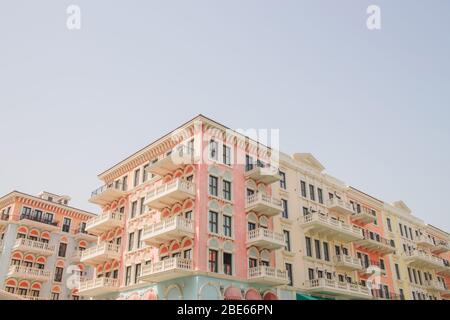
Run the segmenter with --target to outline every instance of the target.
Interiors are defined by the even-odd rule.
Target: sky
[[[415,216],[450,232],[449,207],[444,206],[450,193],[450,36],[450,1],[327,0],[213,0],[116,1],[108,0],[1,0],[0,6],[0,195],[15,190],[36,194],[43,190],[73,196],[72,205],[96,212],[100,209],[88,203],[90,192],[101,185],[96,175],[200,113],[218,121],[231,128],[280,129],[281,148],[285,153],[310,152],[326,167],[327,172],[353,186],[387,202],[403,200],[412,210]],[[369,30],[366,25],[368,5],[378,5],[381,10],[381,30]],[[81,11],[81,29],[71,31],[66,26],[68,5],[77,5]]]

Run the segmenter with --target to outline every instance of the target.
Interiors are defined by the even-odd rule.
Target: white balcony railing
[[[257,192],[257,193],[247,196],[246,201],[245,207],[247,212],[252,211],[266,215],[273,216],[279,214],[283,211],[281,200],[272,197],[261,192]]]
[[[144,242],[155,245],[168,241],[186,236],[192,236],[194,232],[194,221],[190,219],[187,219],[181,216],[175,216],[163,220],[145,227],[143,232],[142,239]]]
[[[318,213],[310,213],[300,218],[300,225],[308,230],[315,231],[322,234],[327,237],[345,241],[353,241],[363,239],[362,230],[357,226],[348,224],[333,217]]]
[[[343,295],[358,298],[367,298],[367,299],[371,297],[370,292],[368,287],[359,285],[354,283],[342,282],[332,279],[321,278],[319,279],[314,279],[306,281],[306,287],[308,291],[314,292],[318,292],[327,293],[333,295]]]
[[[354,210],[351,204],[341,199],[336,198],[332,198],[327,201],[327,205],[330,210],[336,211],[343,214],[348,214],[350,215],[354,213]]]
[[[30,278],[37,280],[47,280],[51,277],[51,272],[48,270],[41,269],[32,267],[21,266],[17,265],[14,265],[9,268],[8,276],[12,276]]]
[[[100,244],[85,250],[81,253],[81,262],[91,263],[94,264],[113,259],[119,259],[120,246],[112,243],[102,243]]]
[[[414,250],[416,251],[409,252],[404,254],[405,258],[409,264],[417,266],[428,267],[434,267],[439,268],[439,271],[445,269],[446,269],[446,267],[443,259],[435,256],[430,255],[425,252],[418,250]]]
[[[151,208],[159,210],[165,207],[167,207],[186,199],[195,197],[195,184],[189,181],[182,179],[177,179],[168,183],[162,184],[162,185],[152,189],[146,194],[145,204]]]
[[[53,254],[55,250],[55,246],[53,245],[49,245],[48,243],[44,242],[36,241],[28,239],[22,238],[16,240],[14,245],[13,247],[14,249],[31,251],[43,253],[42,254],[48,253],[49,255]]]
[[[115,212],[110,212],[104,213],[87,221],[85,230],[97,235],[102,233],[106,231],[117,227],[122,226],[124,219],[124,214],[118,211],[113,211]]]
[[[337,267],[340,267],[345,269],[354,270],[362,270],[362,264],[360,259],[356,257],[354,257],[347,255],[337,255],[335,256],[334,257],[334,261]]]
[[[266,248],[271,249],[282,248],[285,244],[285,240],[284,235],[278,232],[264,228],[256,228],[258,229],[251,230],[247,232],[247,245],[252,245]]]
[[[140,278],[145,281],[160,281],[172,279],[182,277],[189,274],[193,272],[193,262],[191,259],[187,259],[178,257],[173,257],[175,258],[170,258],[143,266]]]
[[[81,281],[79,285],[79,294],[83,296],[94,296],[116,291],[119,287],[119,283],[118,279],[103,277],[94,279]]]
[[[268,284],[278,285],[283,284],[287,284],[289,281],[288,277],[287,272],[273,267],[265,266],[261,265],[256,267],[250,268],[248,270],[248,277],[249,281],[254,282]]]

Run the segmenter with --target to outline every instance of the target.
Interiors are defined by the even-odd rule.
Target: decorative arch
[[[152,289],[150,289],[144,293],[142,299],[143,300],[158,300],[158,298],[156,292]]]
[[[168,174],[169,175],[164,176],[162,183],[165,184],[163,183],[168,183],[172,181],[173,177],[172,179],[172,175]]]
[[[51,240],[50,239],[50,233],[47,231],[43,231],[41,234],[41,239]]]
[[[42,256],[40,256],[36,259],[36,263],[41,264],[45,264],[47,260],[46,257]]]
[[[179,169],[178,170],[177,169],[173,175],[174,179],[180,178],[183,177],[184,173],[183,170]]]
[[[141,300],[141,299],[140,295],[136,292],[135,292],[131,294],[130,294],[127,299],[128,300]]]
[[[82,248],[86,248],[87,246],[87,242],[83,240],[80,240],[78,244],[78,246]]]
[[[261,183],[257,185],[257,191],[263,194],[264,194],[268,193],[266,191],[266,185],[265,185],[262,183]]]
[[[60,293],[61,291],[61,287],[58,285],[56,285],[52,287],[51,292],[54,293]]]
[[[231,285],[225,289],[224,294],[224,300],[242,300],[242,294],[240,289],[239,288],[232,285]]]
[[[38,238],[40,237],[40,233],[39,230],[35,229],[33,229],[29,232],[29,236],[33,236]]]
[[[104,272],[110,272],[111,270],[111,263],[109,262],[107,262],[105,263],[103,268]]]
[[[265,250],[262,250],[260,254],[261,260],[268,261],[270,261],[270,252],[268,250],[264,249]]]
[[[168,254],[169,250],[167,246],[165,245],[161,245],[159,254],[161,255],[159,256],[163,256]]]
[[[192,209],[194,206],[194,202],[190,199],[188,199],[184,201],[183,205],[183,209],[185,210]]]
[[[118,227],[115,231],[115,237],[118,237],[122,236],[123,232],[123,229],[119,227],[119,229]]]
[[[164,208],[161,212],[161,217],[164,218],[165,218],[169,217],[171,212],[169,208]]]
[[[7,286],[16,287],[17,285],[17,280],[12,278],[9,278],[11,279],[7,279],[5,282],[6,287]]]
[[[67,243],[68,243],[68,238],[65,236],[64,236],[60,238],[60,242]]]
[[[55,263],[56,267],[64,268],[65,263],[64,262],[63,260],[57,260],[56,265]]]
[[[198,294],[198,298],[201,300],[222,300],[222,295],[220,289],[220,285],[216,283],[212,282],[207,282],[202,285],[199,290]]]
[[[42,286],[41,283],[37,282],[35,282],[31,285],[31,289],[36,290],[41,290]]]
[[[168,286],[165,291],[164,296],[166,300],[182,300],[183,298],[183,291],[180,285],[176,284],[172,284]]]
[[[225,204],[222,209],[222,212],[225,214],[229,215],[233,215],[233,209],[231,205],[229,204]]]
[[[220,211],[220,207],[218,201],[216,200],[210,200],[208,203],[208,208],[215,211]]]
[[[172,206],[171,212],[172,214],[176,214],[182,211],[182,205],[180,203],[176,203],[176,204]]]
[[[278,300],[278,296],[273,292],[269,290],[267,291],[263,294],[263,300]]]
[[[97,266],[96,269],[97,274],[101,274],[103,271],[103,264],[102,266],[101,264]]]
[[[224,251],[231,252],[235,251],[234,250],[234,245],[232,241],[227,240],[227,241],[224,242],[222,246]]]
[[[217,166],[215,165],[211,165],[213,166],[209,166],[208,170],[209,174],[217,176],[220,176],[220,172]]]
[[[85,268],[84,264],[80,263],[76,266],[78,267],[80,271],[83,271]]]
[[[253,223],[257,224],[258,223],[258,219],[257,215],[253,212],[250,212],[247,216],[247,221]]]
[[[30,286],[30,282],[26,280],[22,280],[22,282],[21,280],[18,286],[20,288],[24,288],[28,289]]]
[[[28,234],[28,228],[24,226],[20,226],[17,231],[17,233],[26,234]]]
[[[23,254],[21,252],[17,251],[12,253],[12,258],[18,260],[22,260],[23,258]]]
[[[257,189],[257,185],[254,180],[250,179],[246,180],[245,184],[246,188],[248,188],[256,191]]]
[[[228,171],[225,171],[223,175],[223,179],[227,180],[228,181],[232,182],[233,178],[233,176],[231,172],[227,170]]]
[[[268,227],[268,219],[265,215],[261,215],[259,218],[259,225],[261,226]]]
[[[119,261],[115,260],[114,260],[112,264],[112,268],[113,270],[119,268]]]
[[[249,258],[254,258],[258,259],[259,257],[259,252],[257,248],[255,247],[250,247],[247,252]]]
[[[35,259],[34,255],[31,254],[27,254],[24,258],[23,260],[29,262],[34,262],[35,260]]]
[[[187,248],[192,246],[193,244],[192,240],[189,238],[187,237],[183,239],[181,243],[181,247],[183,248]]]
[[[214,237],[208,240],[208,247],[211,248],[216,249],[220,249],[220,245],[218,239]]]
[[[170,247],[170,252],[178,251],[180,248],[180,243],[179,245],[178,241],[175,240],[171,242]]]
[[[110,230],[107,234],[106,239],[106,241],[110,241],[114,239],[115,234],[114,230]]]
[[[118,206],[122,206],[126,204],[126,200],[127,199],[123,198],[118,202]]]
[[[192,165],[187,165],[184,169],[184,175],[189,175],[194,172],[194,166]]]
[[[245,300],[262,300],[261,293],[260,295],[259,291],[253,288],[250,288],[246,291],[245,296]]]

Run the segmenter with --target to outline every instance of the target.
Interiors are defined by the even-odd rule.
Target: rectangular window
[[[218,273],[218,252],[219,251],[210,249],[209,252],[209,271],[212,272]]]
[[[66,256],[67,244],[65,243],[60,243],[59,245],[58,256],[60,257],[64,257]]]
[[[138,283],[138,280],[140,276],[141,272],[141,264],[136,264],[135,267],[134,279],[134,283]]]
[[[145,211],[145,207],[144,203],[145,201],[145,197],[143,197],[140,199],[139,210],[139,214],[142,215]]]
[[[412,283],[413,282],[412,277],[411,270],[408,266],[407,271],[408,269],[408,275],[410,283]]]
[[[223,181],[223,198],[226,200],[230,200],[231,202],[231,182],[224,180]]]
[[[307,207],[303,207],[302,209],[303,213],[303,216],[307,216],[309,213],[309,211]]]
[[[291,286],[293,285],[293,279],[292,264],[288,263],[285,263],[285,266],[288,277],[289,282],[288,285]]]
[[[218,234],[218,213],[213,211],[209,211],[209,232]]]
[[[125,285],[128,286],[130,284],[131,280],[131,266],[127,266],[126,269]]]
[[[385,270],[385,264],[383,259],[379,259],[380,268],[381,270]]]
[[[55,273],[54,280],[56,282],[62,282],[63,273],[64,269],[60,267],[56,267],[55,269]]]
[[[138,170],[135,170],[134,175],[134,184],[133,182],[134,187],[138,186],[139,184],[140,173],[140,169],[136,169]]]
[[[137,210],[137,201],[133,201],[132,203],[131,210],[130,218],[132,219],[136,216]]]
[[[216,141],[212,140],[211,140],[209,144],[209,151],[210,159],[217,160],[218,160],[218,143]]]
[[[233,274],[232,265],[232,255],[233,254],[224,252],[223,255],[223,270],[224,274],[228,275],[232,275]]]
[[[223,145],[223,163],[227,165],[231,165],[231,148],[225,145]]]
[[[51,299],[54,300],[59,300],[59,293],[52,292],[51,295]]]
[[[307,196],[306,191],[306,182],[304,181],[300,181],[301,187],[301,195],[302,197],[306,197]]]
[[[281,199],[282,209],[283,207],[282,216],[283,218],[287,219],[289,217],[288,210],[288,201],[285,199]]]
[[[145,164],[147,165],[144,165],[143,170],[143,183],[147,181],[148,179],[148,171],[147,171],[149,167],[149,164]]]
[[[318,193],[318,200],[320,204],[321,204],[325,203],[323,201],[323,193],[322,189],[319,188],[317,189]]]
[[[134,232],[130,233],[129,232],[128,239],[128,251],[132,251],[134,246]]]
[[[392,232],[391,220],[388,218],[386,218],[386,222],[388,230]]]
[[[286,189],[286,176],[284,172],[280,171],[279,170],[279,174],[281,178],[280,181],[280,188],[285,189]]]
[[[218,196],[218,178],[210,175],[209,178],[209,194],[213,196]]]
[[[287,251],[291,251],[290,233],[290,232],[286,230],[283,230],[284,237],[285,241],[285,250]]]
[[[401,236],[403,236],[403,228],[401,223],[399,223],[399,227]]]
[[[223,227],[224,235],[228,237],[232,237],[232,217],[230,216],[224,215],[223,218],[224,218],[224,222]]]
[[[122,179],[122,191],[127,191],[128,189],[128,176],[124,176]]]
[[[396,276],[398,280],[402,280],[401,279],[400,273],[399,266],[396,262],[395,264],[394,267],[395,265]]]
[[[323,242],[323,246],[324,260],[326,261],[330,261],[329,252],[329,246],[327,242]]]
[[[137,247],[138,249],[142,247],[142,243],[141,239],[142,237],[143,229],[139,229],[141,230],[138,230],[137,241]]]
[[[309,185],[310,199],[313,201],[315,201],[315,187],[313,185]]]
[[[68,232],[66,233],[70,232],[71,221],[72,220],[66,217],[64,217],[63,222],[62,231],[64,232]]]
[[[313,241],[315,242],[315,251],[316,257],[317,259],[321,259],[321,250],[320,241],[318,240]]]
[[[315,279],[315,276],[314,269],[310,268],[308,268],[308,279],[311,280]]]
[[[311,238],[307,237],[305,237],[306,250],[306,254],[308,257],[312,257],[312,249]]]

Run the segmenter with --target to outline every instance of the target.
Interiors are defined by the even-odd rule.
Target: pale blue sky
[[[38,1],[2,0],[0,4],[0,194],[16,189],[34,194],[42,190],[72,195],[74,205],[97,212],[98,208],[87,203],[91,191],[100,185],[96,175],[197,114],[202,113],[232,128],[281,128],[281,147],[286,153],[311,152],[321,161],[330,173],[352,185],[386,201],[405,200],[416,216],[450,231],[448,199],[450,192],[450,127],[450,2],[446,0],[420,1],[354,0],[332,1],[219,0],[189,1],[185,0],[143,1],[42,0]],[[70,4],[78,4],[82,11],[82,27],[80,31],[67,31],[65,9]],[[366,7],[371,4],[380,5],[382,12],[382,30],[370,32],[366,27]]]

